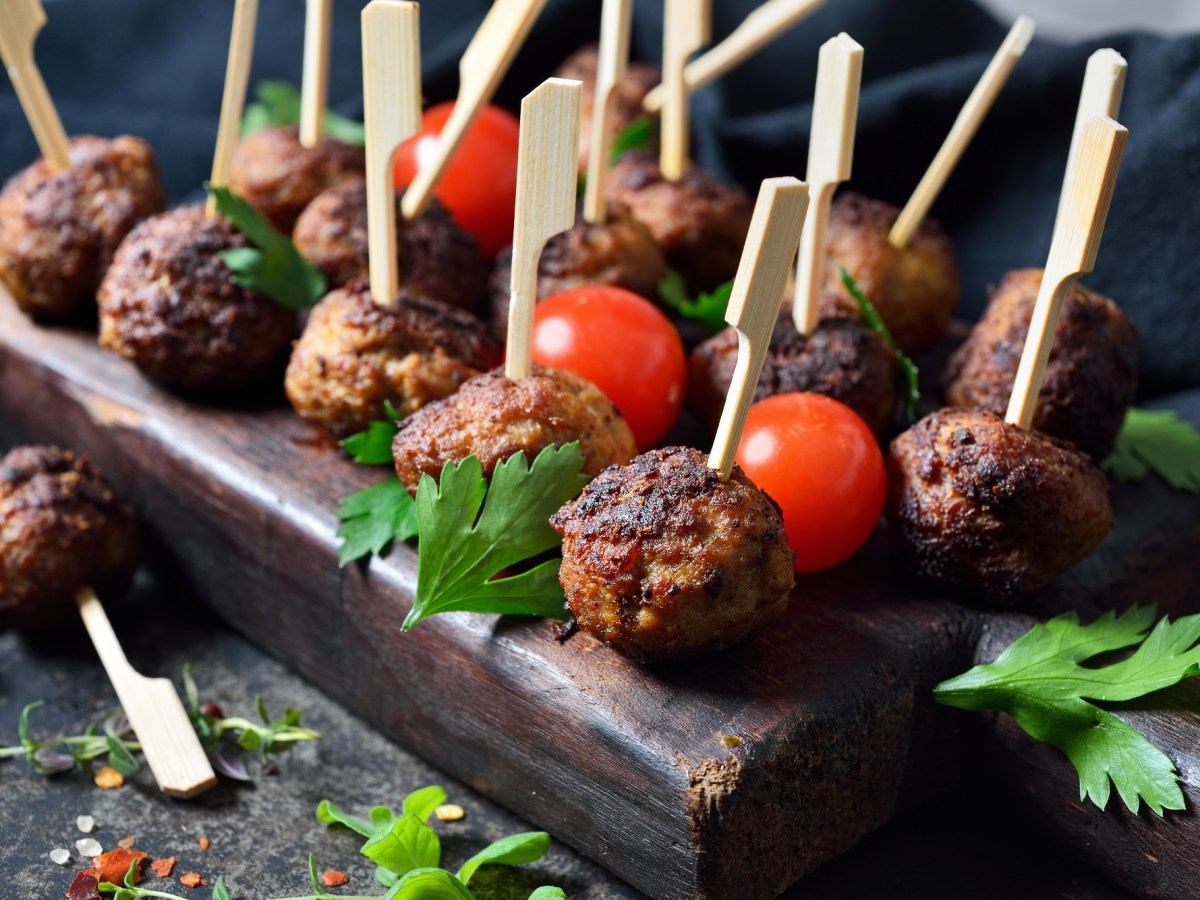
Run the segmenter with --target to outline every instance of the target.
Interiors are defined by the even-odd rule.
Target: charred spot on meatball
[[[706,455],[691,448],[671,447],[640,454],[628,465],[608,468],[588,485],[581,496],[554,515],[550,523],[563,537],[560,579],[569,607],[581,628],[635,659],[650,662],[716,650],[733,645],[785,611],[794,582],[793,557],[778,507],[735,465],[729,481],[721,482],[716,471],[708,467]]]
[[[1113,522],[1106,477],[1087,457],[1062,441],[1019,428],[987,410],[948,408],[929,415],[893,441],[888,458],[888,493],[886,513],[893,552],[905,567],[921,578],[969,592],[983,591],[991,600],[1010,603],[1046,584],[1093,552],[1110,532]]]
[[[185,206],[142,222],[121,246],[99,290],[100,344],[137,365],[147,376],[158,383],[188,391],[222,391],[254,384],[280,365],[295,332],[296,314],[254,291],[237,286],[231,280],[232,272],[219,257],[222,250],[247,246],[247,239],[223,217],[206,215],[203,206]]]
[[[0,280],[23,311],[34,319],[48,321],[70,319],[93,307],[95,293],[121,242],[138,222],[164,209],[165,202],[154,157],[149,145],[136,137],[122,136],[110,140],[82,135],[69,141],[70,168],[56,172],[42,159],[10,178],[0,193]]]
[[[1099,462],[1111,453],[1128,408],[1133,403],[1137,384],[1137,338],[1134,326],[1113,301],[1074,283],[1065,295],[1031,426],[1036,430],[1069,441]],[[945,377],[947,402],[954,406],[981,407],[1001,415],[1005,414],[1043,275],[1041,268],[1008,272],[999,287],[990,292],[989,306],[962,346],[952,355]]]

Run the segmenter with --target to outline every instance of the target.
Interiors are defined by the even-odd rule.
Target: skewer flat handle
[[[217,139],[210,182],[213,187],[228,187],[235,148],[240,136],[241,124],[252,59],[258,6],[258,0],[236,0]],[[216,199],[210,194],[206,209],[210,216],[216,213]]]
[[[328,100],[328,73],[330,49],[332,0],[306,0],[306,13],[299,135],[301,145],[307,148],[317,147],[321,141],[324,116]]]
[[[602,224],[607,220],[604,188],[608,167],[609,149],[612,137],[611,129],[616,99],[615,89],[626,77],[628,63],[632,18],[632,0],[603,0],[599,57],[591,123],[590,152],[583,209],[584,218],[592,224]]]
[[[0,0],[0,56],[8,72],[21,105],[43,156],[53,170],[70,168],[68,138],[34,59],[33,49],[36,38],[47,18],[39,0]]]
[[[689,142],[688,92],[684,72],[690,56],[709,41],[711,28],[711,11],[710,0],[665,0],[663,63],[663,86],[665,97],[661,126],[660,169],[667,180],[678,181],[684,176],[690,154]]]
[[[1118,119],[1127,72],[1127,63],[1123,56],[1113,49],[1099,49],[1090,56],[1086,68],[1068,156],[1068,162],[1058,209],[1061,216],[1073,178],[1072,168],[1084,127],[1090,119],[1100,116]]]

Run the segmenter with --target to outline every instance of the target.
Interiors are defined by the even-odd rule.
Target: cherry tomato
[[[532,350],[532,360],[545,365],[570,370],[595,383],[619,409],[631,427],[639,450],[651,447],[666,435],[680,413],[687,385],[686,357],[680,335],[667,317],[645,298],[623,289],[606,286],[585,286],[566,290],[544,300],[536,306]]]
[[[448,166],[434,194],[450,212],[456,223],[476,238],[482,256],[489,259],[512,241],[515,201],[519,136],[519,120],[506,111],[496,106],[485,106],[468,130],[457,153]],[[438,136],[455,106],[453,100],[430,108],[423,113],[421,131],[400,145],[394,159],[395,186],[402,188],[410,184],[419,168],[431,159],[435,151]]]
[[[837,400],[811,393],[791,393],[772,396],[751,407],[736,459],[753,481],[780,505],[790,543],[796,554],[796,572],[814,572],[834,565],[850,557],[864,544],[880,518],[885,501],[886,477],[882,452],[871,430],[855,412]]]

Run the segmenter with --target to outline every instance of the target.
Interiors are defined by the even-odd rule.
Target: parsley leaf
[[[1155,607],[1131,608],[1118,617],[1111,611],[1090,625],[1083,626],[1074,612],[1037,625],[1007,648],[995,662],[976,667],[935,687],[937,701],[968,710],[992,709],[1008,713],[1031,737],[1062,749],[1080,774],[1080,798],[1089,797],[1103,810],[1110,796],[1110,780],[1131,812],[1137,813],[1142,799],[1161,817],[1163,808],[1184,809],[1184,799],[1173,763],[1137,731],[1088,700],[1111,702],[1136,699],[1200,673],[1200,615],[1182,617],[1173,622],[1164,617],[1151,631]],[[1100,667],[1086,667],[1080,664],[1101,654],[1134,646],[1138,647],[1127,659]]]
[[[507,568],[560,545],[560,538],[547,523],[550,516],[569,500],[577,496],[589,479],[582,473],[583,459],[577,443],[543,449],[531,465],[521,451],[496,466],[489,487],[477,457],[471,455],[459,463],[446,463],[439,482],[424,474],[416,495],[416,517],[422,541],[414,606],[402,625],[407,631],[424,617],[450,611],[532,615],[565,619],[563,594],[557,578],[561,559],[551,559],[514,576],[495,577]]]
[[[355,434],[341,441],[340,445],[348,452],[356,463],[371,465],[385,465],[393,463],[392,442],[398,430],[396,423],[401,417],[390,401],[384,401],[388,421],[372,421],[366,431]]]
[[[470,858],[460,869],[457,875],[464,885],[469,884],[471,878],[480,866],[487,864],[518,865],[535,861],[541,858],[549,851],[550,837],[546,832],[527,832],[509,836],[493,843]]]
[[[612,140],[609,150],[609,165],[615,165],[627,152],[648,148],[653,142],[655,131],[655,120],[648,115],[639,115],[630,121]]]
[[[410,871],[386,894],[383,900],[475,900],[474,896],[459,879],[447,871],[436,868],[423,868]]]
[[[243,117],[242,130],[243,137],[270,126],[283,126],[297,124],[301,116],[301,93],[288,80],[260,80],[255,86],[256,101],[247,104]],[[327,109],[322,119],[323,132],[333,138],[352,145],[361,146],[365,145],[365,128],[363,123],[355,121]]]
[[[917,408],[921,398],[919,386],[919,370],[915,364],[896,344],[882,318],[873,304],[857,284],[844,266],[839,266],[840,277],[845,288],[858,305],[864,322],[869,328],[879,334],[894,354],[899,365],[905,384],[905,411],[909,421],[915,421],[917,417]]]
[[[1114,451],[1100,466],[1122,481],[1142,480],[1152,470],[1174,489],[1200,494],[1200,431],[1170,411],[1153,411],[1130,407],[1117,437]]]
[[[300,253],[290,239],[277,230],[265,217],[244,200],[231,193],[227,188],[206,184],[206,188],[215,199],[217,211],[247,237],[253,247],[227,249],[220,252],[221,259],[233,273],[231,281],[238,286],[259,291],[280,306],[297,310],[310,308],[325,295],[327,288],[326,280],[319,270]]]
[[[393,539],[406,540],[415,537],[418,532],[413,500],[402,483],[394,475],[379,484],[347,496],[337,511],[337,517],[342,523],[336,535],[344,540],[339,552],[339,566],[343,567],[353,561],[373,553],[379,555]]]
[[[733,285],[732,281],[725,282],[709,293],[702,292],[694,299],[690,298],[682,275],[677,270],[669,269],[657,286],[659,297],[664,304],[674,310],[682,317],[699,321],[710,334],[714,334],[726,327],[725,316]]]

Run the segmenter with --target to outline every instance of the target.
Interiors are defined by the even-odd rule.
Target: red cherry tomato
[[[448,166],[434,194],[448,209],[457,224],[476,238],[482,256],[489,259],[512,241],[519,137],[519,120],[506,111],[496,106],[485,106],[468,130],[457,153]],[[402,188],[410,184],[419,168],[431,159],[435,151],[438,137],[455,105],[452,101],[429,108],[422,116],[422,129],[399,146],[394,159],[395,186]]]
[[[646,299],[623,289],[606,286],[582,286],[555,294],[536,305],[532,350],[533,360],[544,365],[571,370],[596,384],[619,409],[631,427],[639,449],[648,449],[664,437],[674,423],[683,403],[687,382],[686,359],[681,337],[668,318]]]
[[[735,458],[752,480],[781,506],[790,544],[796,553],[796,572],[814,572],[834,565],[850,557],[864,544],[878,522],[883,509],[886,489],[886,475],[882,452],[869,427],[854,411],[837,400],[811,393],[791,393],[773,396],[753,405]]]

